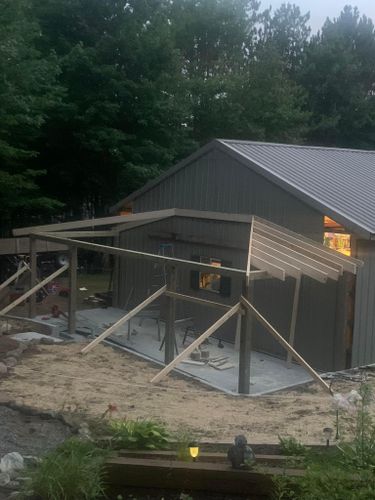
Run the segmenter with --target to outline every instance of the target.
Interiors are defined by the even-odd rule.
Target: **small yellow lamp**
[[[198,443],[190,443],[189,446],[189,451],[190,455],[193,459],[194,463],[199,455],[199,448],[197,444]]]

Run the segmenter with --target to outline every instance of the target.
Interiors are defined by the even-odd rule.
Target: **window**
[[[351,254],[351,235],[345,232],[345,228],[328,217],[324,217],[324,222],[325,229],[324,236],[324,245],[348,256],[352,255]]]
[[[220,292],[220,287],[221,275],[216,273],[204,272],[200,272],[199,281],[199,288],[202,289],[207,290],[218,293]],[[217,267],[221,267],[222,261],[214,258],[200,257],[200,262],[211,265]]]
[[[227,276],[223,276],[218,273],[212,272],[200,272],[196,270],[192,270],[190,273],[190,287],[194,290],[203,290],[219,294],[228,298],[231,294],[231,278]],[[202,256],[196,255],[191,256],[192,261],[205,263],[217,267],[232,267],[231,262],[216,258]]]

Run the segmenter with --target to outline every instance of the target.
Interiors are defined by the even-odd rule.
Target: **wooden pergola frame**
[[[361,261],[340,254],[318,243],[258,217],[247,215],[177,209],[170,209],[131,215],[110,217],[23,228],[14,230],[14,236],[30,236],[30,267],[31,273],[30,290],[21,297],[1,311],[1,316],[30,296],[30,315],[35,315],[35,292],[51,280],[69,268],[70,293],[69,298],[69,333],[75,333],[77,265],[77,250],[81,248],[115,256],[115,280],[118,280],[119,259],[123,257],[141,259],[165,265],[167,270],[167,284],[130,311],[81,350],[82,355],[86,353],[158,298],[165,294],[168,302],[166,324],[164,361],[166,366],[152,379],[151,383],[157,383],[228,320],[236,314],[241,321],[240,336],[239,373],[238,392],[244,394],[250,394],[250,360],[252,320],[256,318],[285,350],[286,348],[288,365],[294,359],[306,369],[312,377],[326,390],[330,391],[330,387],[310,365],[293,349],[302,275],[323,283],[330,279],[337,281],[347,273],[356,273]],[[127,249],[119,247],[119,236],[121,232],[171,217],[183,217],[249,224],[250,228],[246,269],[220,267],[193,261]],[[253,305],[253,282],[258,279],[275,278],[284,281],[287,276],[293,277],[296,282],[288,342]],[[211,271],[221,275],[241,277],[243,281],[243,292],[237,303],[231,306],[193,296],[177,293],[177,268],[187,268],[200,271]],[[187,348],[175,358],[174,354],[175,336],[175,300],[191,301],[207,306],[225,309],[225,313]],[[67,246],[71,262],[36,285],[36,241],[43,241]],[[112,238],[113,247],[81,240],[86,238]],[[114,305],[118,305],[118,296],[114,293]],[[99,225],[110,229],[95,230]],[[117,292],[116,282],[113,290]]]

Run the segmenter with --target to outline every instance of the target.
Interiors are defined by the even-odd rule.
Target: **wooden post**
[[[32,289],[37,283],[37,260],[36,245],[37,241],[34,236],[30,235],[29,241],[30,243],[30,289]],[[32,318],[36,316],[36,295],[32,294],[29,299],[29,317]]]
[[[240,338],[239,361],[238,388],[238,392],[241,394],[250,394],[250,373],[251,351],[252,318],[248,308],[244,308],[242,317],[241,315]],[[252,299],[253,291],[253,283],[245,280],[244,285],[244,295],[250,300]]]
[[[294,348],[294,343],[296,326],[298,314],[299,300],[300,296],[301,280],[302,276],[300,274],[296,279],[295,286],[293,303],[293,307],[290,326],[289,340],[289,344]],[[292,357],[291,353],[287,350],[287,363],[288,367],[291,367]]]
[[[335,326],[334,349],[334,370],[340,370],[350,368],[351,356],[351,350],[352,344],[350,320],[350,284],[352,277],[348,272],[344,272],[337,283],[336,292],[336,306],[335,311],[336,319]]]
[[[120,262],[120,258],[117,254],[113,256],[114,262],[113,268],[112,291],[112,306],[117,308],[119,305],[119,280]],[[113,238],[113,246],[119,249],[120,241],[120,235],[116,234]]]
[[[227,321],[234,315],[237,314],[240,308],[240,303],[238,303],[233,306],[209,328],[196,339],[181,353],[170,363],[161,370],[151,381],[151,383],[157,383],[164,377],[176,366],[192,352],[197,348],[211,335],[218,329]]]
[[[283,347],[288,351],[290,351],[294,359],[301,364],[320,385],[331,394],[333,393],[331,388],[309,364],[305,361],[303,357],[297,353],[282,336],[261,314],[252,304],[249,300],[242,296],[241,299],[242,304],[244,305],[269,332],[276,340]]]
[[[77,247],[72,246],[69,250],[69,290],[68,313],[68,330],[70,335],[75,334],[76,330],[76,318],[77,296],[77,278],[78,256]]]
[[[175,334],[175,319],[176,303],[176,299],[170,296],[166,296],[165,301],[166,299],[167,310],[166,315],[165,338],[165,343],[164,360],[166,365],[173,361],[174,357],[174,352],[176,339]],[[167,268],[167,291],[176,292],[176,266],[171,266]]]
[[[241,394],[250,394],[250,372],[251,350],[251,328],[252,319],[250,313],[247,308],[244,308],[244,313],[241,318],[240,333],[239,363],[238,382],[238,392]],[[243,295],[251,302],[253,298],[253,284],[250,279],[251,269],[252,251],[254,227],[254,217],[252,217],[250,231],[246,276],[243,285]]]

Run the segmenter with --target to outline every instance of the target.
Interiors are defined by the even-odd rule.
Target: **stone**
[[[0,377],[1,377],[7,374],[8,372],[8,368],[6,364],[2,362],[0,362]]]
[[[17,452],[12,452],[3,456],[0,461],[0,471],[3,473],[7,473],[10,477],[14,477],[18,471],[24,469],[24,462],[23,458],[21,454]]]
[[[9,368],[11,368],[17,365],[17,359],[15,357],[11,356],[4,359],[4,364]]]
[[[40,340],[40,344],[49,345],[55,344],[57,342],[52,338],[46,337],[42,337]]]
[[[11,479],[9,474],[5,472],[1,472],[0,475],[0,487],[3,487],[10,483]]]

